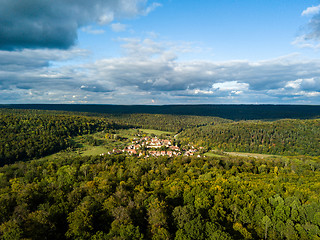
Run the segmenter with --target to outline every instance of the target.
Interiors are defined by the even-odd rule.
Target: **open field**
[[[260,158],[270,158],[280,157],[282,156],[276,155],[263,154],[253,153],[237,152],[224,152],[225,154],[233,156],[249,157]]]
[[[56,153],[43,157],[36,159],[33,160],[40,161],[40,162],[43,161],[53,161],[59,159],[63,157],[75,157],[80,155],[78,153],[74,151],[69,151],[63,150],[61,151]]]
[[[204,156],[211,157],[216,157],[220,158],[223,156],[215,153],[209,152],[208,152],[204,154]]]
[[[163,134],[164,135],[171,135],[175,134],[174,132],[170,132],[157,130],[151,129],[138,129],[142,132],[147,134],[148,135],[154,134],[154,135],[158,136]]]
[[[90,146],[83,149],[84,150],[79,149],[80,153],[82,156],[99,155],[103,153],[104,153],[108,152],[108,148],[110,150],[107,146]]]

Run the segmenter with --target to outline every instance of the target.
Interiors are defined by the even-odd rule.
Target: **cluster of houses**
[[[123,150],[115,149],[114,148],[112,152],[108,152],[108,154],[113,154],[126,153],[130,155],[135,155],[148,157],[151,156],[166,156],[170,157],[182,155],[187,156],[193,156],[197,154],[197,149],[190,145],[189,149],[181,149],[177,145],[173,145],[173,141],[166,139],[160,139],[156,137],[151,138],[147,136],[140,139],[133,139],[132,144],[124,148]],[[198,154],[196,155],[199,157],[201,156]]]

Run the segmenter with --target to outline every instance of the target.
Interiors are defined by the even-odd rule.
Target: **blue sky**
[[[0,92],[0,103],[76,103],[119,104],[196,104],[200,103],[215,104],[320,104],[320,1],[248,0],[218,0],[214,1],[166,0],[159,1],[135,0],[93,0],[53,1],[30,0],[12,1],[0,0]]]
[[[265,1],[231,1],[227,0],[213,1],[201,1],[199,2],[187,0],[183,1],[174,0],[157,2],[162,5],[146,17],[138,17],[131,19],[116,21],[114,22],[126,25],[126,31],[120,32],[112,32],[110,25],[103,27],[95,25],[94,29],[104,30],[106,34],[93,36],[80,31],[79,36],[79,44],[85,48],[90,48],[93,52],[98,45],[107,56],[111,49],[114,57],[119,55],[119,47],[114,40],[120,37],[126,37],[149,38],[148,33],[155,33],[162,41],[173,41],[177,43],[186,42],[192,43],[197,47],[205,48],[211,51],[183,57],[193,60],[194,58],[218,61],[239,59],[256,60],[263,60],[293,53],[299,50],[291,43],[299,34],[308,22],[309,18],[301,16],[302,11],[310,6],[316,6],[319,1],[279,1],[275,0]],[[315,56],[312,51],[304,52],[310,56]],[[109,44],[112,48],[107,47]]]

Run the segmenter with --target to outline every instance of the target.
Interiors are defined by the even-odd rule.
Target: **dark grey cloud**
[[[60,50],[51,50],[41,49],[35,50],[23,49],[25,50],[13,51],[0,51],[0,70],[4,69],[6,71],[15,71],[25,69],[37,69],[45,67],[49,67],[50,63],[54,61],[65,61],[75,57],[81,58],[87,56],[88,52],[85,50],[78,49],[74,49],[66,51]]]
[[[21,83],[23,84],[19,83],[16,85],[16,88],[20,89],[29,90],[33,88],[33,85],[31,84],[25,84]]]
[[[11,50],[26,48],[51,48],[66,49],[75,44],[77,40],[77,29],[91,23],[105,24],[109,23],[115,19],[124,18],[128,18],[139,15],[146,15],[159,5],[154,3],[147,7],[147,0],[60,0],[0,0],[0,49]]]
[[[1,94],[8,92],[12,92],[13,96],[19,97],[18,92],[30,92],[27,90],[36,90],[45,92],[53,89],[57,90],[60,89],[71,90],[78,87],[80,83],[74,80],[78,75],[71,69],[65,69],[62,73],[60,67],[54,66],[53,62],[59,62],[60,64],[71,59],[76,58],[80,59],[88,54],[86,51],[77,49],[67,50],[69,51],[57,50],[50,50],[44,49],[32,50],[26,49],[22,51],[0,51],[0,84]]]

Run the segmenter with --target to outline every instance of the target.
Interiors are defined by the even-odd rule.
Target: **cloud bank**
[[[73,64],[71,60],[86,56],[87,52],[79,49],[67,50],[25,50],[17,52],[7,51],[0,51],[0,101],[4,103],[15,103],[19,102],[32,103],[88,103],[121,104],[146,104],[221,103],[294,103],[317,104],[320,99],[320,60],[303,60],[297,55],[291,55],[263,61],[226,61],[222,62],[208,61],[179,61],[177,56],[185,51],[179,43],[180,48],[174,45],[157,41],[153,39],[121,39],[124,57],[103,59],[91,63]],[[190,44],[186,46],[190,52]]]
[[[114,20],[125,18],[131,18],[140,15],[146,15],[160,5],[157,2],[147,6],[147,0],[66,0],[45,1],[43,0],[0,0],[0,49],[5,50],[11,50],[27,48],[48,48],[67,49],[76,44],[77,38],[77,30],[82,27],[95,23],[103,25],[108,24]]]

